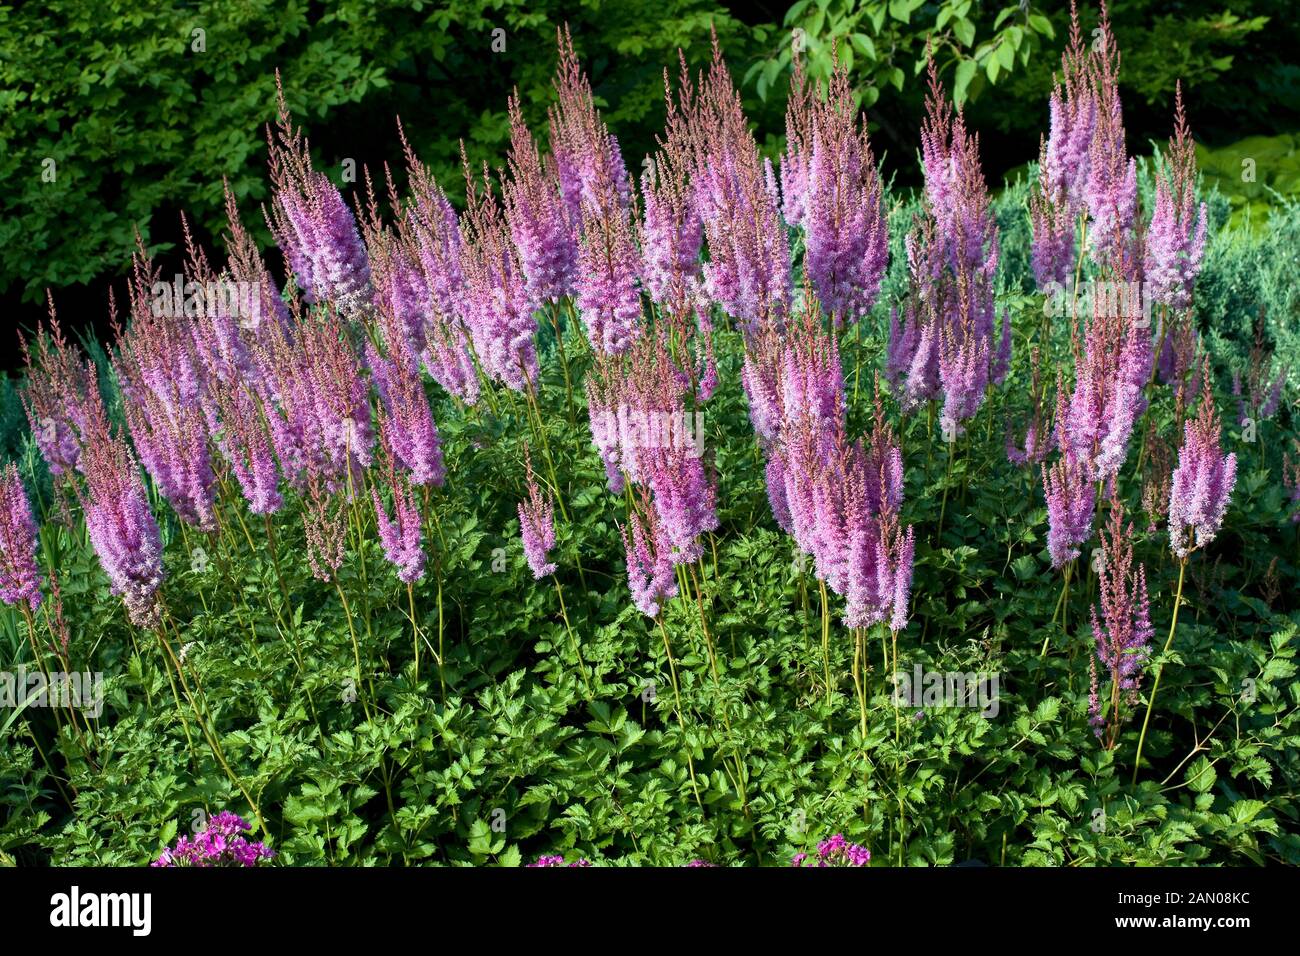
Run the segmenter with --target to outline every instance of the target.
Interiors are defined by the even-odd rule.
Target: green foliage
[[[805,59],[809,76],[823,81],[831,75],[836,55],[854,77],[859,105],[871,108],[888,89],[901,94],[908,79],[923,72],[928,51],[932,51],[940,67],[953,73],[953,93],[959,105],[978,95],[985,83],[996,84],[999,78],[1027,65],[1044,40],[1055,38],[1053,23],[1036,7],[1025,4],[985,4],[969,0],[946,0],[936,5],[917,0],[798,0],[787,9],[776,48],[766,60],[752,65],[745,80],[752,80],[760,97],[765,99],[788,69],[796,52]]]

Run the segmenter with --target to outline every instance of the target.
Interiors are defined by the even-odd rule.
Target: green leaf
[[[954,100],[959,106],[965,102],[967,90],[977,69],[977,63],[973,60],[963,60],[957,67],[954,85]]]
[[[953,26],[953,32],[962,45],[966,46],[970,46],[974,43],[976,29],[974,23],[964,17],[955,20]]]
[[[1218,777],[1213,765],[1207,757],[1202,756],[1187,767],[1184,778],[1189,789],[1196,793],[1205,793],[1213,787]]]

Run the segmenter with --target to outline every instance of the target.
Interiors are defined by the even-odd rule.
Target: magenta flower
[[[161,604],[158,592],[163,576],[161,534],[156,520],[151,512],[135,458],[122,437],[112,434],[106,412],[97,392],[93,392],[88,403],[81,466],[85,476],[85,486],[78,490],[89,539],[111,584],[112,593],[122,596],[130,619],[138,627],[152,627],[160,620]]]
[[[526,276],[530,295],[538,302],[556,301],[572,291],[577,255],[574,223],[570,221],[569,210],[561,193],[559,181],[553,170],[544,169],[537,146],[524,121],[517,92],[510,97],[508,105],[511,127],[511,143],[509,157],[510,178],[504,188],[506,218]]]
[[[1204,256],[1207,234],[1207,206],[1202,202],[1197,210],[1195,199],[1196,164],[1194,143],[1187,125],[1181,94],[1181,82],[1176,85],[1176,127],[1164,164],[1164,174],[1157,176],[1155,206],[1146,239],[1146,274],[1154,299],[1178,310],[1189,308],[1192,300],[1192,287]]]
[[[37,561],[37,527],[16,465],[11,461],[0,475],[0,599],[11,606],[26,601],[32,610],[38,609],[42,599]]]
[[[672,546],[652,507],[645,507],[649,504],[642,495],[641,507],[629,516],[630,538],[627,529],[621,529],[626,556],[629,585],[635,606],[648,617],[656,617],[661,611],[664,601],[676,596],[678,592],[672,557]]]
[[[682,312],[699,297],[701,276],[700,254],[703,241],[703,222],[691,182],[695,143],[702,121],[684,61],[677,101],[666,91],[668,110],[666,133],[661,148],[647,166],[641,180],[643,201],[639,235],[642,251],[642,279],[651,300],[675,313]]]
[[[49,327],[40,329],[33,349],[20,331],[19,338],[23,353],[26,386],[21,396],[35,442],[51,473],[56,479],[71,475],[78,467],[81,453],[80,440],[85,424],[85,408],[91,392],[98,388],[93,366],[84,366],[77,349],[64,338],[51,298],[49,302]]]
[[[1234,453],[1223,454],[1220,445],[1220,421],[1210,388],[1207,358],[1201,405],[1196,418],[1185,422],[1184,439],[1172,477],[1168,517],[1171,548],[1179,558],[1186,558],[1192,551],[1205,547],[1215,538],[1227,509],[1236,480],[1236,457]]]
[[[181,836],[173,847],[164,850],[161,855],[151,866],[156,867],[224,867],[228,866],[253,867],[261,861],[272,859],[275,854],[262,842],[251,842],[243,835],[251,830],[250,825],[237,815],[226,811],[221,811],[210,818],[193,838]]]
[[[471,335],[474,350],[485,374],[515,391],[524,391],[538,374],[534,311],[539,304],[530,291],[519,254],[512,240],[500,206],[493,193],[485,165],[480,190],[465,160],[468,205],[466,217],[468,239],[461,262],[467,290],[461,312]]]
[[[1032,236],[1031,263],[1037,289],[1045,295],[1063,288],[1069,283],[1075,264],[1075,225],[1068,206],[1060,197],[1045,193],[1041,186],[1030,195],[1030,212]]]
[[[521,537],[526,558],[535,578],[539,580],[555,572],[558,565],[547,560],[549,552],[556,546],[552,500],[549,494],[544,496],[536,483],[528,451],[525,445],[525,457],[528,492],[528,500],[517,505]]]
[[[368,384],[341,317],[329,307],[301,317],[292,333],[274,329],[262,354],[266,377],[264,407],[276,452],[287,482],[301,492],[313,481],[319,481],[326,492],[362,486],[361,471],[373,461],[374,434]]]
[[[413,485],[441,487],[445,479],[445,470],[439,436],[421,375],[418,357],[401,339],[397,316],[381,308],[380,317],[389,345],[389,357],[382,356],[369,341],[365,346],[367,359],[380,401],[380,432],[394,456],[395,462],[408,473]]]
[[[272,441],[259,399],[241,386],[222,386],[216,388],[221,426],[218,447],[234,473],[251,513],[264,516],[279,511],[284,502],[278,486],[279,474]]]
[[[810,859],[808,854],[802,852],[795,855],[790,864],[795,867],[863,867],[868,865],[871,857],[870,851],[859,845],[848,842],[841,833],[836,835],[818,844],[816,859]]]
[[[1095,487],[1089,480],[1082,465],[1067,453],[1053,467],[1042,466],[1043,482],[1049,517],[1048,549],[1053,569],[1058,569],[1079,556],[1082,544],[1090,538],[1095,504]]]
[[[411,481],[397,471],[394,461],[386,453],[387,483],[392,492],[395,514],[391,520],[379,492],[378,482],[371,485],[371,496],[376,515],[378,534],[387,560],[397,568],[398,579],[409,585],[423,576],[426,558],[422,545],[422,520]]]
[[[1104,5],[1099,30],[1090,61],[1091,95],[1095,104],[1095,128],[1089,145],[1088,176],[1083,195],[1089,212],[1088,236],[1089,250],[1096,264],[1117,263],[1124,259],[1135,239],[1134,230],[1137,207],[1137,186],[1136,161],[1127,154],[1118,80],[1119,54]]]
[[[788,235],[780,214],[780,200],[771,166],[763,163],[715,38],[713,59],[701,90],[700,130],[702,138],[693,179],[704,228],[709,258],[703,269],[707,294],[751,335],[765,324],[781,325],[789,309],[791,294],[791,257]]]
[[[593,348],[601,353],[615,355],[627,350],[640,333],[642,309],[638,279],[639,255],[633,240],[629,214],[616,202],[611,182],[603,183],[604,194],[599,202],[584,202],[582,209],[582,236],[576,285],[578,310]]]
[[[537,868],[566,867],[564,855],[542,855],[538,860],[531,864],[527,864],[527,868]],[[577,868],[590,867],[592,864],[585,858],[579,858],[579,859],[567,864],[567,868]]]
[[[837,323],[856,320],[868,313],[875,300],[888,258],[887,223],[882,204],[882,189],[865,124],[860,122],[847,71],[837,63],[824,100],[804,73],[798,57],[787,112],[787,151],[781,162],[782,184],[786,197],[786,219],[793,224],[801,224],[805,232],[805,269],[821,304]]]
[[[1062,54],[1060,74],[1055,78],[1055,85],[1049,101],[1050,133],[1044,145],[1040,164],[1042,193],[1049,197],[1060,197],[1062,218],[1070,226],[1072,259],[1072,222],[1085,207],[1091,145],[1097,120],[1097,103],[1091,83],[1091,57],[1084,43],[1076,3],[1071,0],[1071,27],[1068,43]]]
[[[307,142],[292,125],[277,74],[279,113],[276,136],[269,139],[274,198],[267,221],[274,238],[287,259],[307,302],[314,304],[328,302],[349,316],[370,302],[372,295],[370,265],[353,214],[338,190],[324,173],[313,170]]]

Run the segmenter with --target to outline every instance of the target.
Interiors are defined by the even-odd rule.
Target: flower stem
[[[1163,668],[1163,663],[1157,667],[1155,679],[1149,699],[1136,751],[1132,781],[1136,785],[1142,752],[1150,718],[1158,691]],[[1184,579],[1188,558],[1184,556],[1180,561],[1178,581],[1170,631],[1162,653],[1168,654],[1175,637]]]

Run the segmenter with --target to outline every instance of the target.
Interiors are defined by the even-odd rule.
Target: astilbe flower
[[[139,458],[166,501],[183,521],[205,531],[214,529],[216,483],[208,444],[209,414],[205,407],[207,392],[190,319],[182,315],[168,315],[150,300],[149,290],[157,276],[146,259],[142,245],[135,252],[133,276],[130,284],[131,322],[128,331],[119,331],[119,344],[113,364],[121,391],[127,426]]]
[[[1044,294],[1053,293],[1067,285],[1075,265],[1075,227],[1070,208],[1065,200],[1063,189],[1055,194],[1048,192],[1045,154],[1048,146],[1044,145],[1040,167],[1043,171],[1040,181],[1030,196],[1031,250],[1031,265],[1037,289]]]
[[[396,314],[380,306],[380,323],[389,355],[384,357],[370,341],[365,344],[367,360],[380,401],[380,432],[396,463],[407,472],[413,485],[442,487],[445,479],[445,469],[439,435],[421,375],[418,356],[401,336],[401,327]]]
[[[287,326],[291,320],[290,312],[263,258],[256,240],[242,223],[235,197],[228,183],[223,179],[227,226],[224,240],[228,253],[226,272],[232,280],[251,292],[249,305],[239,317],[240,332],[255,339],[259,337],[266,326]],[[258,375],[259,371],[249,354],[249,364],[244,370],[245,378]]]
[[[1220,423],[1211,388],[1207,357],[1203,374],[1203,394],[1197,416],[1184,424],[1184,439],[1171,480],[1168,517],[1171,548],[1179,558],[1185,559],[1195,550],[1205,547],[1215,538],[1227,509],[1235,483],[1237,463],[1235,453],[1222,454]]]
[[[151,867],[255,867],[262,861],[273,859],[275,854],[262,841],[250,842],[244,834],[251,831],[251,826],[237,815],[228,811],[222,811],[213,815],[193,838],[181,836],[173,847],[166,848]]]
[[[618,147],[595,106],[591,87],[579,63],[567,29],[559,32],[559,63],[555,80],[557,100],[551,111],[551,136],[554,164],[560,172],[562,193],[568,178],[566,201],[580,229],[575,287],[579,312],[593,349],[604,354],[621,354],[640,333],[641,304],[638,276],[642,267],[634,239],[630,181]]]
[[[786,115],[787,151],[781,162],[782,189],[786,196],[786,219],[802,225],[805,232],[805,270],[821,303],[837,324],[866,316],[875,300],[888,259],[887,223],[882,202],[882,188],[864,121],[860,123],[847,70],[837,60],[824,100],[806,76],[798,56]]]
[[[904,317],[900,324],[897,306],[891,310],[890,335],[887,351],[886,377],[903,412],[909,414],[939,394],[938,357],[941,331],[930,310],[913,295],[904,301]]]
[[[539,580],[555,572],[558,565],[547,560],[550,551],[556,546],[553,507],[550,495],[543,495],[536,482],[528,449],[525,445],[525,458],[528,493],[528,499],[517,506],[522,544],[526,558],[535,578]]]
[[[901,451],[892,430],[885,422],[883,408],[877,392],[873,426],[868,445],[858,442],[844,480],[846,484],[846,534],[849,550],[844,594],[846,599],[845,625],[851,628],[868,627],[883,621],[895,632],[906,628],[915,543],[912,526],[903,531],[897,517],[902,502],[903,466]]]
[[[1089,481],[1112,482],[1125,461],[1132,432],[1147,404],[1142,391],[1151,374],[1152,350],[1149,330],[1134,311],[1136,304],[1122,296],[1096,296],[1081,339],[1075,339],[1075,384],[1067,399],[1062,386],[1058,386],[1056,444],[1081,464]]]
[[[738,92],[732,83],[714,35],[712,63],[701,85],[701,111],[699,120],[702,139],[693,176],[708,249],[708,262],[703,266],[707,294],[750,335],[766,324],[782,325],[788,312],[792,293],[790,240],[780,214],[780,201],[772,167],[761,160],[756,143],[746,121]]]
[[[1089,178],[1091,145],[1097,121],[1097,102],[1091,82],[1091,57],[1083,39],[1076,2],[1070,0],[1071,25],[1068,43],[1062,54],[1060,73],[1054,77],[1054,88],[1049,100],[1050,133],[1045,142],[1040,163],[1042,193],[1061,203],[1064,218],[1071,223],[1071,256],[1072,254],[1072,222],[1086,207],[1086,191]]]
[[[140,627],[152,627],[160,621],[161,603],[158,591],[163,577],[161,533],[156,520],[149,508],[146,492],[136,461],[125,441],[111,430],[106,410],[97,392],[93,392],[87,405],[80,464],[86,480],[78,492],[89,539],[111,584],[112,593],[122,596],[131,622]]]
[[[1037,287],[1040,292],[1048,293],[1067,283],[1075,265],[1075,222],[1086,209],[1086,189],[1089,177],[1089,155],[1097,119],[1097,106],[1091,83],[1090,56],[1084,44],[1076,5],[1072,0],[1070,34],[1049,101],[1050,131],[1040,147],[1039,179],[1031,195],[1030,214],[1032,236],[1031,263]]]
[[[578,259],[579,265],[576,282],[578,311],[593,349],[611,355],[624,353],[639,335],[642,312],[638,276],[640,269],[639,256],[633,237],[629,214],[617,201],[612,182],[606,179],[601,183],[598,198],[582,203],[582,235]]]
[[[1090,680],[1093,690],[1090,694],[1089,721],[1098,737],[1107,736],[1106,749],[1113,749],[1119,733],[1121,695],[1131,705],[1136,703],[1144,665],[1151,652],[1150,642],[1154,632],[1150,618],[1144,565],[1133,566],[1133,526],[1124,522],[1123,502],[1115,498],[1111,503],[1109,526],[1101,534],[1101,558],[1098,568],[1100,619],[1095,606],[1091,610],[1091,621],[1097,659],[1090,659]],[[1103,704],[1096,694],[1098,662],[1102,665],[1110,680],[1109,702]]]
[[[628,354],[621,356],[597,356],[586,382],[590,427],[593,440],[602,457],[610,490],[617,494],[623,490],[624,476],[633,483],[645,483],[649,478],[643,462],[653,446],[683,439],[687,433],[671,419],[684,417],[684,394],[689,390],[690,379],[671,358],[661,337],[647,336],[639,340]]]
[[[617,140],[609,133],[595,105],[590,84],[579,61],[566,25],[557,29],[558,66],[553,82],[557,99],[549,110],[549,120],[552,161],[560,182],[561,192],[569,209],[571,223],[578,225],[582,204],[596,199],[611,183],[617,203],[626,208],[631,204],[631,184]]]
[[[700,256],[703,240],[703,223],[691,179],[698,152],[702,147],[703,113],[682,55],[677,97],[674,97],[665,71],[666,132],[659,142],[660,148],[646,166],[641,181],[643,202],[638,234],[642,251],[642,281],[651,300],[674,314],[680,314],[696,303],[701,294],[701,267]]]
[[[151,311],[185,326],[200,388],[198,398],[211,429],[216,430],[219,417],[212,384],[256,379],[258,374],[246,336],[252,337],[261,321],[266,291],[261,285],[238,284],[229,272],[218,275],[213,269],[205,253],[193,238],[187,217],[183,213],[181,219],[186,251],[184,286],[172,293],[170,303],[156,295]],[[156,294],[169,287],[160,282],[150,290]],[[197,290],[188,300],[184,298],[184,291]]]
[[[218,447],[231,468],[252,514],[265,515],[276,513],[283,507],[284,499],[279,490],[279,471],[265,414],[256,395],[241,385],[214,385],[221,423],[221,430],[217,441]]]
[[[1187,125],[1179,83],[1176,87],[1176,126],[1162,170],[1156,177],[1155,205],[1146,237],[1146,275],[1153,299],[1177,310],[1187,309],[1191,304],[1193,284],[1201,266],[1206,246],[1208,218],[1206,205],[1203,201],[1198,208],[1195,197],[1196,173],[1195,146]]]
[[[462,146],[462,156],[467,188],[466,237],[462,260],[466,289],[462,312],[471,336],[474,350],[485,374],[515,391],[524,391],[539,373],[535,339],[536,323],[533,314],[538,304],[530,292],[519,254],[512,241],[500,206],[493,193],[486,165],[482,171],[482,185],[476,184]]]
[[[676,596],[678,592],[672,557],[672,545],[647,496],[643,494],[636,500],[636,506],[628,519],[630,534],[627,528],[620,529],[625,549],[629,586],[635,606],[648,617],[657,617],[665,601]]]
[[[779,444],[772,450],[768,471],[769,496],[777,522],[794,537],[797,547],[814,559],[814,575],[846,600],[845,625],[854,629],[885,621],[894,631],[906,627],[914,547],[913,529],[902,530],[897,519],[902,500],[902,456],[892,431],[885,422],[878,392],[874,423],[868,441],[848,442],[842,417],[821,421],[807,413],[782,421]],[[770,486],[780,481],[779,490]]]
[[[672,358],[664,339],[658,335],[643,337],[626,357],[598,360],[587,382],[589,414],[593,439],[602,456],[611,490],[621,491],[625,479],[648,489],[674,564],[691,562],[702,554],[701,535],[717,528],[716,493],[713,480],[705,466],[697,411],[695,431],[684,400],[692,382]]]
[[[33,346],[20,331],[19,336],[24,359],[24,379],[27,385],[20,394],[36,445],[55,479],[68,478],[80,465],[80,440],[85,428],[85,409],[91,392],[98,387],[93,367],[82,364],[76,347],[66,340],[55,312],[52,297],[48,297],[49,325],[39,330]]]
[[[597,448],[604,467],[609,490],[616,494],[622,493],[625,483],[620,436],[619,410],[624,388],[622,368],[617,359],[607,359],[598,355],[585,382],[587,397],[589,427],[593,445]]]
[[[373,461],[374,432],[369,399],[369,388],[352,341],[352,331],[331,307],[299,317],[291,332],[276,331],[263,351],[262,363],[266,371],[264,407],[277,455],[287,482],[301,492],[312,480],[320,483],[324,491],[361,487],[361,471]]]
[[[978,334],[971,323],[963,322],[954,329],[947,326],[940,327],[939,379],[945,397],[940,417],[949,436],[954,438],[963,432],[962,422],[973,417],[977,412],[989,382],[990,362],[988,340]]]
[[[993,283],[1000,257],[998,231],[979,160],[978,138],[968,133],[962,112],[954,112],[931,59],[926,118],[921,132],[925,195],[923,207],[905,241],[910,286],[902,325],[892,316],[886,375],[906,413],[943,394],[945,432],[954,438],[964,430],[962,423],[976,414],[992,377],[1002,378],[1009,368],[1011,339],[1008,315],[1004,315],[1001,339],[995,341],[995,309]]]
[[[690,563],[703,554],[703,534],[717,529],[716,489],[702,462],[702,449],[696,447],[685,426],[685,414],[683,410],[665,417],[666,426],[657,443],[648,450],[645,457],[646,479],[653,495],[653,503],[672,548],[672,560],[674,564]]]
[[[328,302],[344,314],[352,315],[370,302],[372,295],[370,267],[354,216],[339,191],[323,172],[313,170],[308,144],[301,131],[293,127],[277,72],[278,116],[275,136],[268,126],[267,135],[274,191],[271,212],[265,216],[270,230],[288,262],[307,302],[314,304]]]
[[[993,316],[992,285],[999,259],[998,230],[980,163],[978,135],[969,134],[961,109],[954,112],[932,59],[928,63],[929,79],[926,116],[921,131],[923,172],[925,179],[926,214],[933,218],[941,251],[940,263],[952,271],[958,286],[968,284],[970,289],[963,293],[962,314],[975,322],[980,333],[990,334]],[[923,281],[936,279],[936,275],[918,277]]]
[[[765,450],[779,439],[780,422],[807,414],[818,420],[830,422],[842,417],[846,409],[844,381],[837,337],[822,327],[820,310],[812,299],[805,298],[805,308],[784,331],[770,326],[748,337],[740,380],[748,401],[750,421]]]
[[[396,215],[391,228],[383,222],[369,171],[365,169],[366,203],[362,220],[362,230],[372,271],[373,311],[388,317],[386,324],[394,339],[400,340],[403,350],[417,357],[425,350],[428,326],[427,317],[432,297],[410,233],[409,223],[402,215],[402,209],[390,170],[385,167],[390,205]]]
[[[1082,544],[1090,538],[1095,505],[1095,486],[1089,480],[1084,466],[1067,451],[1053,466],[1041,465],[1049,522],[1048,549],[1052,567],[1057,570],[1080,555]]]
[[[570,211],[562,196],[553,160],[549,169],[544,167],[538,148],[524,120],[517,90],[510,98],[508,104],[511,131],[508,163],[510,174],[504,188],[505,213],[514,243],[519,252],[531,296],[538,302],[552,302],[572,292],[577,263],[577,247],[574,223],[570,221]]]
[[[816,857],[811,859],[807,853],[800,852],[792,858],[791,867],[863,867],[868,865],[871,857],[870,851],[859,845],[848,842],[842,834],[837,834],[818,844]]]
[[[32,610],[39,608],[42,598],[37,560],[37,527],[16,465],[11,461],[0,475],[0,599],[11,606],[25,601]]]
[[[459,220],[454,208],[428,169],[416,158],[402,133],[411,195],[400,232],[409,248],[408,252],[419,264],[429,296],[425,313],[423,362],[430,375],[450,394],[471,406],[478,401],[479,381],[471,350],[471,335],[464,321],[466,286],[462,265],[463,243]]]
[[[371,498],[376,514],[377,530],[386,559],[397,568],[397,577],[409,585],[423,577],[427,557],[422,546],[422,518],[416,499],[412,480],[396,467],[395,453],[385,445],[381,457],[382,483],[391,490],[394,504],[394,515],[391,519],[380,494],[380,482],[371,483]]]
[[[1098,265],[1119,261],[1126,253],[1132,240],[1137,210],[1137,182],[1136,161],[1127,154],[1118,80],[1120,56],[1110,25],[1106,5],[1102,2],[1099,32],[1092,48],[1089,73],[1092,97],[1095,105],[1095,125],[1088,152],[1088,178],[1083,192],[1089,216],[1087,237],[1089,252]]]

